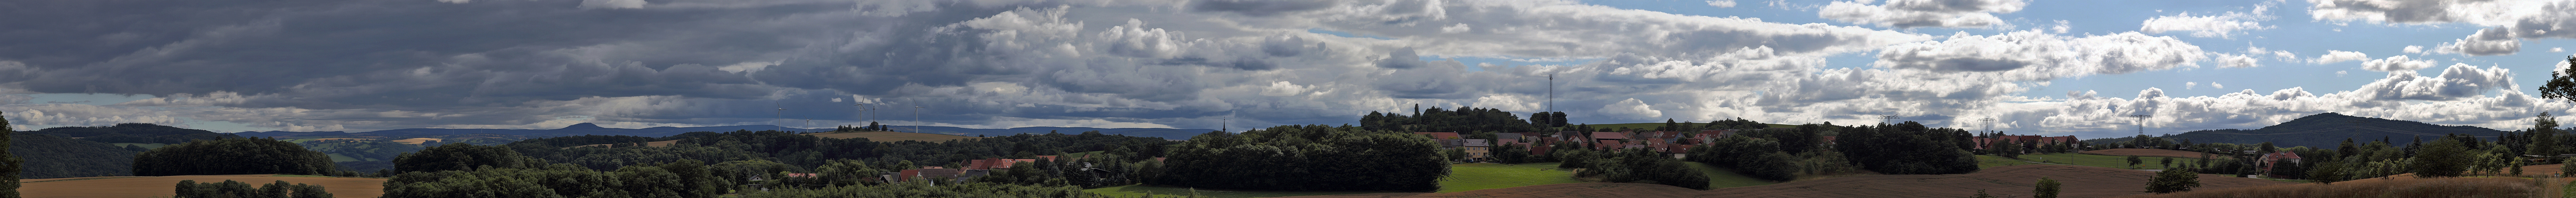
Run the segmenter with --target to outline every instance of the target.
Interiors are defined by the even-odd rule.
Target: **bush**
[[[219,197],[228,198],[270,197],[283,198],[327,198],[333,196],[320,186],[296,183],[290,183],[280,180],[255,188],[244,182],[229,180],[219,183],[198,183],[192,180],[182,180],[174,187],[175,197],[182,198],[215,198]]]
[[[137,154],[133,167],[135,176],[204,175],[255,174],[285,174],[320,175],[332,172],[336,166],[326,154],[305,149],[294,143],[269,139],[233,138],[234,139],[202,140],[155,149]]]
[[[2188,191],[2202,185],[2197,181],[2198,173],[2180,169],[2166,169],[2159,172],[2151,178],[2145,192],[2162,194],[2167,193]]]

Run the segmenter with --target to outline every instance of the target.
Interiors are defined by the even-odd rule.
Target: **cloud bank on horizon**
[[[1201,128],[1350,123],[1370,111],[1405,112],[1419,106],[1496,108],[1523,113],[1559,109],[1581,124],[1744,119],[1775,123],[1875,123],[1881,114],[1942,126],[1982,129],[1994,117],[1993,128],[2016,134],[2126,136],[2137,114],[2156,115],[2142,124],[2158,131],[2259,127],[2321,112],[2516,130],[2535,114],[2570,115],[2571,103],[2526,94],[2563,64],[2559,48],[2576,36],[2576,1],[2397,1],[2373,0],[2245,1],[2133,5],[2128,2],[2037,2],[2022,0],[1947,0],[1586,2],[1547,0],[1027,0],[921,1],[769,0],[298,0],[181,4],[152,1],[0,1],[0,67],[0,109],[19,127],[92,126],[131,122],[170,124],[214,130],[361,131],[408,128],[554,128],[585,121],[620,128],[765,124],[816,127],[868,122],[989,128],[1044,126]],[[1547,102],[1551,74],[1555,78],[1554,103]]]

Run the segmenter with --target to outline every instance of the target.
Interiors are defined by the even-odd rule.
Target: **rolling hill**
[[[2412,121],[2350,116],[2337,113],[2320,113],[2253,130],[2225,129],[2193,131],[2160,137],[2171,139],[2188,139],[2195,143],[2220,143],[2253,144],[2271,142],[2280,147],[2306,146],[2311,147],[2334,147],[2347,138],[2363,141],[2376,140],[2383,137],[2402,142],[2417,136],[2439,136],[2447,134],[2466,134],[2474,136],[2497,136],[2505,131],[2471,126],[2444,126]],[[2085,140],[2089,143],[2103,143],[2126,141],[2130,138]]]

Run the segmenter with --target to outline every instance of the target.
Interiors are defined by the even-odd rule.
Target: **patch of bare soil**
[[[336,197],[378,197],[382,195],[384,179],[366,178],[289,177],[272,177],[268,175],[187,175],[179,176],[140,177],[28,183],[23,183],[19,191],[23,197],[168,197],[175,196],[174,188],[180,180],[194,180],[200,183],[218,183],[228,179],[248,183],[256,186],[282,180],[287,182],[320,185]]]

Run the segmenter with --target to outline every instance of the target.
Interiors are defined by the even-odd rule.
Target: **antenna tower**
[[[1985,121],[1986,126],[1986,130],[1991,133],[1991,132],[1995,132],[1992,130],[1992,121],[1996,121],[1998,119],[1988,118],[1982,118],[1984,119],[1979,119],[1979,121]]]
[[[2131,115],[2126,117],[2138,118],[2138,121],[2136,123],[2138,130],[2138,134],[2143,137],[2143,119],[2150,118],[2153,116],[2147,115],[2140,114],[2142,115]]]
[[[1878,118],[1883,120],[1881,124],[1886,124],[1893,119],[1897,119],[1901,117],[1894,115],[1883,115]]]

